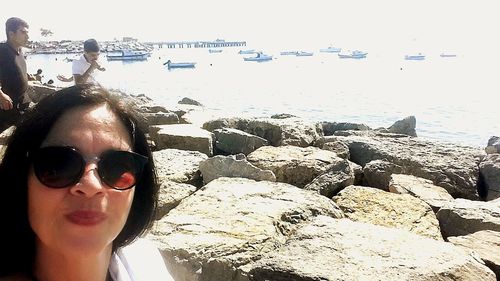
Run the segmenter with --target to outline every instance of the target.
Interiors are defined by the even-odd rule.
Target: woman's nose
[[[89,197],[95,196],[103,193],[106,187],[104,185],[99,176],[96,164],[92,163],[86,165],[85,170],[83,174],[78,183],[71,188],[71,192],[77,195]]]

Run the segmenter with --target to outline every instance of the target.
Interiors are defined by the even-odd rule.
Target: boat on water
[[[320,52],[333,53],[339,53],[341,52],[341,48],[338,48],[330,46],[328,48],[324,49],[320,49]]]
[[[224,50],[221,49],[209,49],[209,53],[220,53]]]
[[[405,55],[405,60],[425,60],[425,55],[423,55],[420,53],[416,55]]]
[[[147,60],[150,54],[148,52],[144,51],[124,50],[120,50],[116,52],[111,54],[107,54],[106,56],[107,60]]]
[[[313,54],[312,52],[298,51],[296,54],[296,56],[312,56]]]
[[[359,59],[366,58],[367,52],[363,52],[358,50],[355,50],[350,53],[343,53],[345,54],[340,53],[338,54],[339,58],[343,58],[342,59],[346,58]]]
[[[258,53],[253,49],[249,49],[251,50],[241,50],[237,53],[240,54],[251,54]]]
[[[255,57],[244,57],[244,61],[259,61],[257,62],[263,61],[267,61],[272,60],[272,56],[264,54],[261,52],[257,52]]]
[[[172,60],[168,60],[162,65],[167,65],[167,66],[169,69],[174,68],[194,68],[196,63],[192,62],[183,62],[175,63],[170,61]]]
[[[283,51],[279,53],[281,54],[279,55],[293,55],[295,56],[299,53],[296,51]]]
[[[454,54],[441,53],[440,56],[441,57],[449,58],[450,57],[455,57],[458,55]]]

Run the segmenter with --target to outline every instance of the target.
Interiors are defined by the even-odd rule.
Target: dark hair
[[[5,24],[6,30],[6,35],[8,40],[9,36],[9,32],[16,32],[20,27],[24,27],[29,28],[29,25],[23,20],[19,18],[15,17],[12,17],[8,19]]]
[[[74,86],[57,91],[41,100],[36,106],[25,113],[10,139],[0,166],[1,189],[0,198],[0,221],[2,228],[0,232],[0,276],[18,273],[31,274],[33,264],[35,256],[35,234],[29,224],[27,200],[28,191],[27,180],[31,164],[27,157],[27,153],[39,148],[53,126],[61,116],[71,109],[82,106],[92,106],[106,104],[110,109],[123,123],[130,134],[133,151],[149,158],[140,181],[136,184],[134,197],[130,212],[124,227],[117,237],[113,242],[113,250],[128,244],[144,233],[153,223],[157,206],[158,188],[152,155],[145,136],[145,132],[141,127],[137,114],[133,109],[99,86],[84,84]]]
[[[84,51],[87,52],[99,52],[100,50],[100,49],[99,45],[95,39],[89,39],[85,41],[84,42]]]

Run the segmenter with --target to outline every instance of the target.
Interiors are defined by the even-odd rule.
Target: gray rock
[[[464,199],[455,199],[454,201],[447,204],[440,208],[436,215],[440,223],[442,232],[445,237],[452,236],[459,236],[466,235],[483,230],[487,230],[500,231],[500,205],[488,202],[472,201]]]
[[[190,184],[201,187],[202,181],[199,169],[199,163],[208,158],[207,155],[200,152],[179,150],[175,149],[165,149],[163,150],[153,152],[153,156],[156,170],[158,176],[158,180],[160,184],[171,181]]]
[[[156,217],[157,220],[162,218],[165,215],[172,209],[176,207],[183,199],[191,195],[198,189],[194,186],[189,184],[179,183],[171,181],[161,181],[160,188],[158,204],[158,211]]]
[[[247,160],[254,165],[264,170],[270,170],[276,175],[276,181],[292,184],[298,187],[303,187],[310,183],[315,178],[331,169],[332,167],[346,160],[337,157],[335,153],[314,147],[309,147],[303,148],[295,146],[283,146],[279,147],[263,146],[248,155]]]
[[[391,133],[402,134],[416,137],[417,136],[416,129],[416,119],[414,116],[410,116],[398,121],[397,121],[392,125],[388,128],[388,132]]]
[[[261,259],[242,267],[242,271],[254,281],[279,280],[302,281],[330,281],[351,280],[398,281],[402,280],[421,281],[431,281],[482,280],[495,281],[495,274],[474,257],[462,250],[448,243],[425,238],[405,231],[352,221],[345,219],[334,219],[323,216],[318,216],[311,222],[304,223],[297,231],[285,244],[274,251],[264,254]],[[224,280],[246,280],[238,277]]]
[[[469,251],[473,251],[479,255],[479,256],[492,271],[496,273],[497,279],[500,278],[500,232],[493,231],[487,230],[480,231],[464,236],[448,237],[448,241],[459,247]]]
[[[31,100],[32,101],[36,103],[37,103],[43,98],[51,94],[60,89],[60,88],[51,87],[47,86],[31,81],[30,80],[27,92],[27,94]]]
[[[209,156],[213,156],[213,134],[194,125],[188,124],[177,124],[173,125],[166,125],[152,126],[160,129],[155,133],[150,135],[159,150],[168,148],[184,150],[197,151],[207,154]]]
[[[324,196],[330,198],[335,195],[341,190],[346,187],[354,184],[355,180],[355,173],[350,164],[348,160],[344,160],[335,163],[330,167],[328,171],[323,174],[318,176],[310,183],[305,186],[304,189],[309,190],[315,191]]]
[[[175,280],[234,280],[239,267],[260,258],[264,254],[274,250],[286,241],[287,237],[293,234],[300,223],[310,220],[315,216],[322,215],[340,218],[344,215],[331,200],[312,192],[302,190],[287,184],[236,178],[220,178],[211,182],[183,201],[158,222],[147,237],[157,242],[167,265]]]
[[[263,180],[276,182],[276,178],[273,172],[269,170],[263,170],[251,164],[245,159],[237,160],[235,156],[214,156],[214,157],[201,161],[199,166],[203,179],[204,185],[215,179],[222,177],[241,178],[246,178],[259,181]]]
[[[480,188],[486,191],[486,200],[488,201],[493,200],[500,197],[500,154],[488,154],[485,159],[481,162],[479,166],[480,174],[480,183],[479,181]]]
[[[420,199],[427,203],[433,210],[436,213],[440,208],[454,199],[444,188],[435,185],[429,180],[409,175],[397,174],[392,174],[389,186],[389,191],[394,193],[403,194],[408,194]]]
[[[336,195],[332,199],[343,211],[347,218],[355,221],[359,221],[389,227],[403,229],[414,233],[420,235],[438,240],[443,240],[439,227],[439,223],[436,216],[428,205],[419,199],[407,194],[396,194],[387,192],[374,188],[358,186],[349,186]]]
[[[488,144],[486,148],[485,149],[486,153],[491,154],[496,153],[500,153],[500,137],[496,136],[492,136],[488,141]]]
[[[372,129],[368,126],[364,124],[349,123],[343,122],[338,123],[336,122],[322,122],[321,124],[325,136],[329,136],[334,134],[337,131],[341,131],[352,130],[361,131],[370,130]]]
[[[268,141],[266,139],[253,135],[252,135],[240,130],[229,128],[224,128],[222,129],[217,129],[213,131],[215,138],[215,144],[216,148],[224,152],[231,154],[235,154],[242,153],[247,155],[262,146],[268,145]]]
[[[334,152],[340,157],[345,159],[349,159],[350,158],[349,147],[347,144],[334,136],[324,136],[317,140],[313,145],[322,149]]]
[[[159,112],[155,113],[142,113],[145,118],[148,125],[148,126],[157,125],[174,124],[178,124],[179,122],[179,118],[176,113],[170,112],[167,113],[163,112]]]
[[[191,105],[200,106],[204,106],[201,103],[195,100],[185,97],[177,103],[182,104]]]
[[[476,148],[441,142],[432,142],[402,135],[386,134],[370,131],[359,132],[353,131],[345,131],[343,136],[337,136],[348,144],[351,156],[350,160],[362,166],[373,160],[384,160],[402,167],[402,173],[432,180],[434,184],[444,188],[454,197],[460,197],[474,199],[479,199],[476,188],[479,172],[479,163],[486,153]]]
[[[386,161],[380,160],[375,160],[366,164],[363,170],[363,185],[378,188],[387,191],[389,190],[389,184],[391,179],[391,175],[395,173],[400,173],[404,170],[400,166]]]

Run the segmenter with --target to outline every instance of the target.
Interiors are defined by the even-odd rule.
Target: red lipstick
[[[97,211],[85,211],[81,210],[83,211],[74,211],[67,214],[65,216],[69,221],[75,224],[83,226],[91,226],[96,225],[100,223],[106,219],[106,215],[104,213]]]

